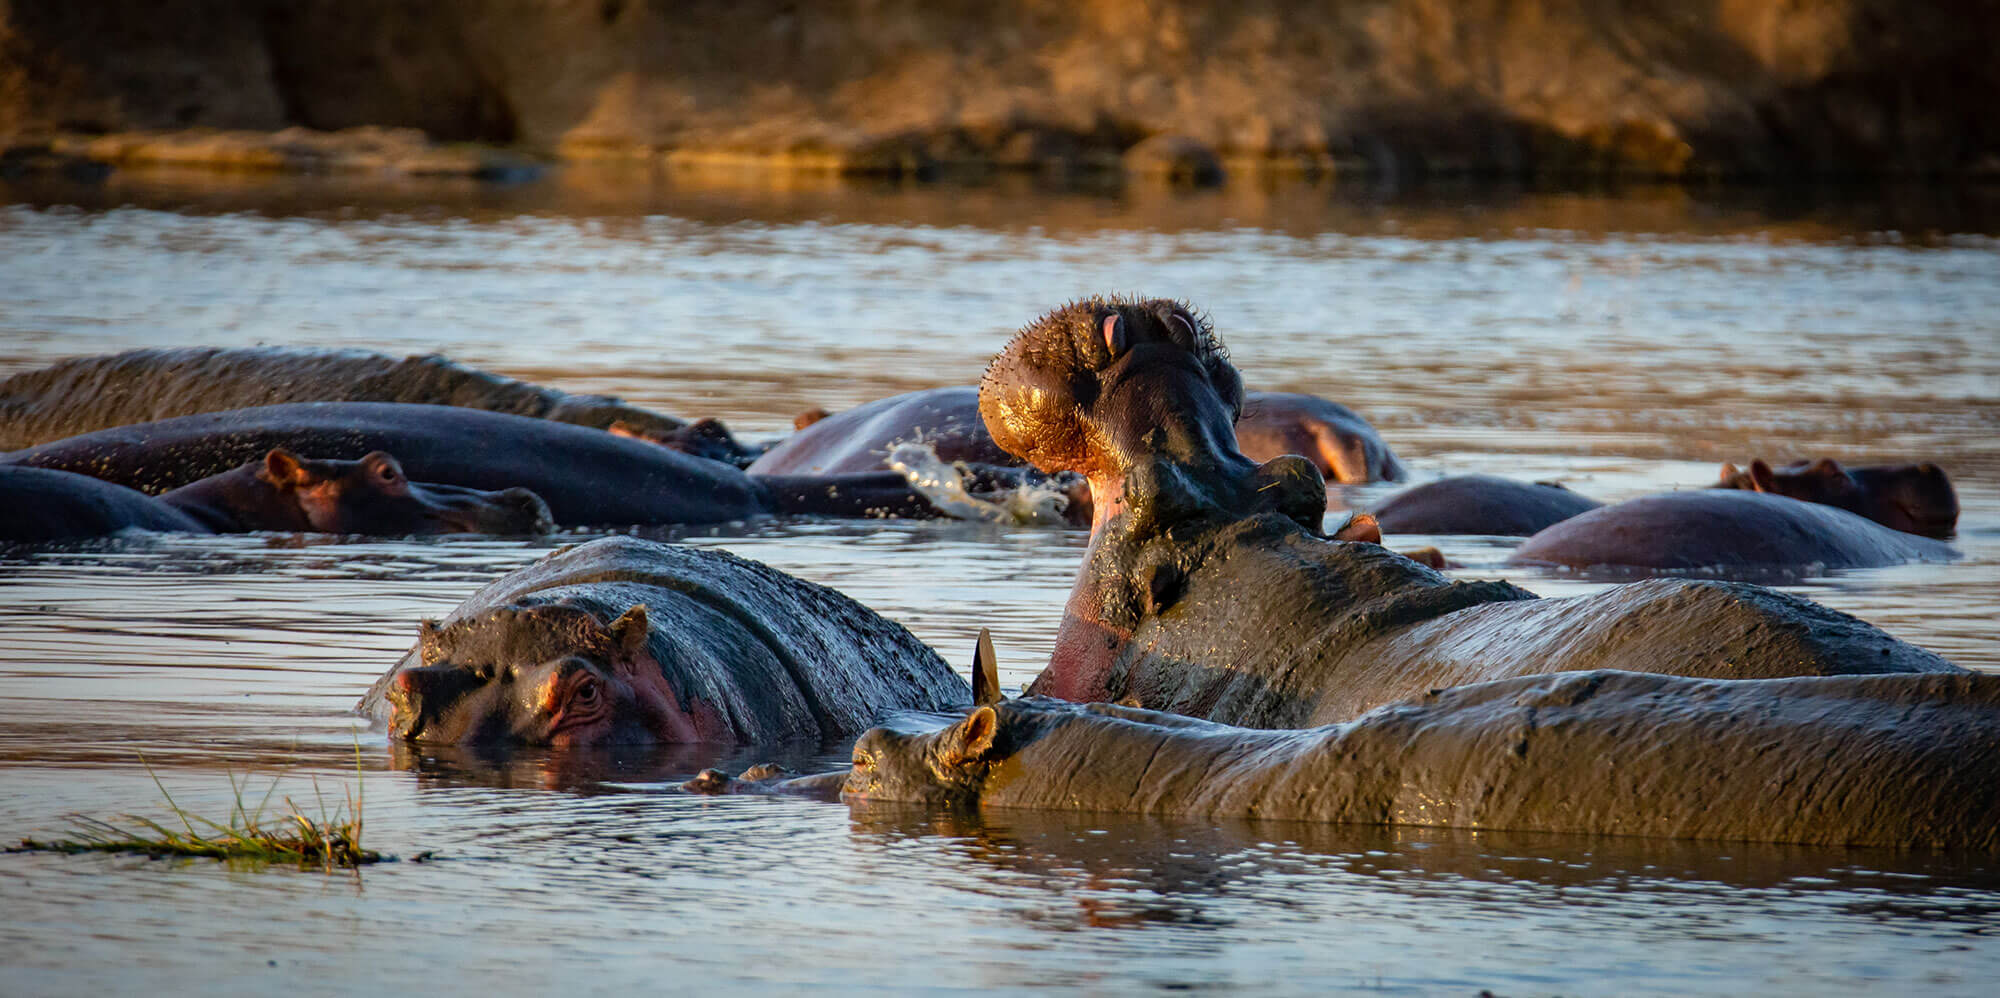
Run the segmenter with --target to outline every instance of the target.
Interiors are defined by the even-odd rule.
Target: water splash
[[[939,458],[933,446],[919,441],[896,444],[886,462],[906,478],[915,489],[937,508],[953,518],[971,521],[1031,526],[1060,526],[1066,523],[1064,514],[1069,499],[1052,483],[1023,484],[1012,489],[973,495],[966,487],[964,469]]]

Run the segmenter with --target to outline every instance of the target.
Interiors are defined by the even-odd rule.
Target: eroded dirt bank
[[[1705,0],[1661,5],[1628,0],[1366,0],[1333,4],[1244,0],[872,0],[651,3],[634,0],[18,0],[0,4],[0,135],[21,159],[39,148],[105,162],[212,162],[264,168],[384,167],[420,172],[496,172],[507,159],[436,144],[472,142],[570,158],[635,157],[684,162],[751,160],[847,171],[913,172],[960,163],[1039,169],[1116,168],[1197,176],[1220,164],[1473,173],[1628,172],[1667,176],[1991,173],[2000,168],[2000,61],[1991,58],[2000,6],[1975,0],[1909,4],[1888,0]]]

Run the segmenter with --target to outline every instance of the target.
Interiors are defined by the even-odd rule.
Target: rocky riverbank
[[[957,168],[1070,172],[1123,171],[1205,182],[1232,170],[1498,175],[1631,175],[1665,178],[1991,175],[2000,171],[2000,61],[1991,57],[2000,6],[1975,0],[1905,4],[1880,0],[1724,0],[1663,6],[1631,0],[1370,0],[1336,4],[1243,0],[1017,0],[995,3],[872,0],[651,3],[623,0],[95,0],[17,0],[0,7],[0,139],[16,169],[84,164],[197,163],[266,170],[371,170],[503,177],[548,160],[632,160],[674,165],[756,164],[837,172],[922,175]]]

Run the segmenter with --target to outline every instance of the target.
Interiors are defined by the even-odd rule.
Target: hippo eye
[[[573,701],[580,706],[587,706],[594,705],[599,697],[598,684],[593,680],[586,679],[578,685],[572,695]]]
[[[1124,352],[1128,342],[1126,330],[1121,316],[1115,312],[1105,318],[1102,328],[1102,335],[1107,348],[1114,357]]]

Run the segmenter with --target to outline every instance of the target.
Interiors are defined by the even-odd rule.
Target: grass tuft
[[[329,813],[316,779],[312,782],[318,817],[309,816],[289,796],[282,799],[287,810],[268,819],[264,816],[279,783],[275,777],[254,808],[246,806],[245,797],[250,781],[229,774],[234,802],[226,824],[193,814],[178,805],[142,756],[141,760],[180,827],[133,815],[121,816],[124,824],[71,814],[72,838],[43,840],[24,838],[12,852],[42,851],[72,854],[91,852],[142,854],[157,858],[173,856],[202,857],[257,863],[286,863],[330,872],[385,861],[385,856],[362,847],[363,801],[354,791],[344,791],[345,803]],[[357,744],[357,776],[360,762]]]

